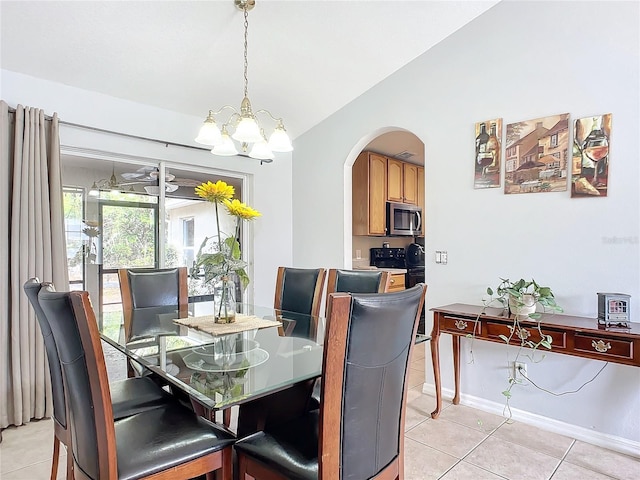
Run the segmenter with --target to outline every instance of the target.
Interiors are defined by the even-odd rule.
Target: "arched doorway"
[[[353,236],[353,213],[352,196],[354,179],[352,172],[352,166],[362,151],[371,151],[392,159],[396,159],[415,164],[423,168],[425,164],[425,155],[424,142],[412,132],[399,127],[383,127],[372,132],[361,139],[353,148],[345,160],[344,169],[344,263],[345,268],[361,267],[367,265],[369,260],[369,247],[381,247],[383,242],[387,242],[391,247],[400,247],[411,241],[413,237],[360,236]],[[424,188],[424,176],[421,180]],[[359,250],[360,258],[356,258]]]

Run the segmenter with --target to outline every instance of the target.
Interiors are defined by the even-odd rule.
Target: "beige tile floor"
[[[421,393],[424,371],[424,348],[418,348],[414,353],[409,377],[411,386],[408,398],[405,443],[405,480],[427,480],[431,479],[454,480],[532,480],[536,479],[571,480],[640,480],[640,459],[631,457],[523,424],[506,422],[504,418],[460,405],[446,404],[439,420],[430,419],[430,413],[436,404],[434,398]],[[4,439],[0,446],[0,480],[45,480],[49,478],[51,464],[53,429],[52,420],[42,420],[17,428],[10,428],[3,432]],[[64,479],[65,455],[60,460],[58,479]]]

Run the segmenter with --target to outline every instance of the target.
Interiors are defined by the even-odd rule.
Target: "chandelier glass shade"
[[[255,5],[255,0],[234,0],[235,5],[244,12],[244,95],[239,112],[232,105],[225,105],[216,111],[210,110],[195,140],[198,143],[213,147],[211,153],[215,155],[228,156],[236,155],[241,152],[253,158],[270,161],[274,158],[273,152],[289,152],[293,150],[291,141],[285,129],[283,119],[274,117],[269,111],[262,109],[253,112],[251,103],[248,97],[248,62],[247,58],[248,36],[248,13]],[[275,125],[271,134],[267,140],[264,127],[258,120],[258,115]],[[225,118],[224,122],[220,128],[217,121],[221,121]]]
[[[88,195],[91,197],[98,197],[100,194],[100,190],[108,190],[113,193],[120,193],[121,187],[117,180],[114,169],[111,176],[107,179],[102,179],[94,182],[89,190]]]

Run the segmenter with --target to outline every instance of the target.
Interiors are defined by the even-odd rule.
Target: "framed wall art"
[[[476,141],[475,148],[474,188],[478,189],[485,188],[493,188],[500,187],[502,134],[502,118],[476,123],[475,128]]]
[[[506,143],[504,159],[505,167],[505,194],[567,191],[569,128],[569,113],[551,116],[508,124],[506,130]]]
[[[572,185],[571,194],[572,198],[579,197],[606,197],[608,189],[608,173],[611,127],[611,113],[574,120],[574,136],[572,170]]]

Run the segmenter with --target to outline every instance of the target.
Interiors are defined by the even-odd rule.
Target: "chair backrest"
[[[309,337],[314,335],[316,326],[312,325],[309,319],[317,319],[319,314],[326,273],[324,268],[312,269],[304,269],[285,267],[279,267],[277,274],[274,304],[274,309],[299,315],[291,315],[296,322],[292,335]]]
[[[319,478],[361,479],[374,477],[387,468],[402,470],[403,460],[400,455],[403,451],[405,410],[410,356],[426,291],[426,285],[419,284],[405,291],[380,294],[355,294],[333,293],[330,297],[331,318],[327,320],[323,364],[323,375],[320,413]],[[393,475],[384,478],[397,478]]]
[[[118,269],[123,310],[125,337],[127,341],[137,337],[150,336],[156,329],[152,324],[157,321],[157,315],[163,313],[170,313],[177,310],[179,318],[185,318],[188,314],[187,267],[179,267],[166,269]]]
[[[357,293],[382,293],[388,290],[390,276],[387,271],[379,270],[355,270],[329,269],[327,279],[326,303],[328,306],[329,296],[332,293],[340,292]]]
[[[47,319],[41,308],[38,298],[38,294],[43,287],[38,278],[31,278],[24,284],[23,288],[35,312],[38,323],[44,339],[44,343],[48,361],[51,379],[54,419],[65,431],[67,428],[67,409],[64,391],[64,384],[61,365],[55,342]],[[52,284],[43,284],[50,285],[53,290]]]
[[[53,292],[43,287],[38,295],[42,310],[48,319],[60,358],[67,397],[73,442],[72,447],[75,470],[80,469],[86,477],[97,480],[117,479],[117,469],[114,422],[107,373],[95,315],[87,292]]]

